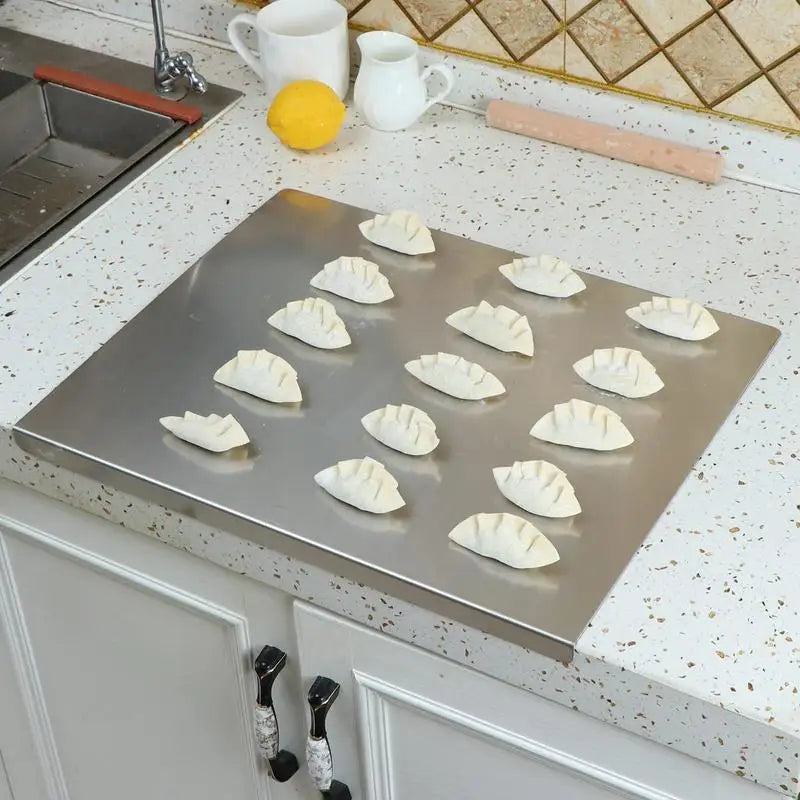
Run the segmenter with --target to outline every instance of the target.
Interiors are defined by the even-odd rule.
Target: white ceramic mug
[[[256,14],[240,14],[233,18],[227,28],[228,38],[244,61],[265,81],[268,99],[272,100],[279,90],[288,83],[298,80],[317,80],[330,86],[341,99],[346,95],[349,83],[349,53],[347,27],[347,13],[345,7],[335,0],[275,0]],[[254,53],[243,40],[239,28],[252,27],[257,33],[258,53]]]

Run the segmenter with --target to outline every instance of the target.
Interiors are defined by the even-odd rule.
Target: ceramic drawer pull
[[[279,782],[286,782],[296,773],[299,767],[297,759],[293,753],[280,749],[278,723],[272,699],[272,689],[274,682],[286,663],[286,654],[276,647],[265,646],[254,661],[254,670],[258,679],[258,695],[255,708],[255,730],[257,745],[260,751],[269,764],[272,777]]]
[[[327,714],[339,694],[340,685],[330,678],[318,676],[314,681],[307,695],[311,714],[311,725],[306,747],[306,759],[311,779],[326,800],[350,800],[351,794],[347,785],[333,778],[333,767],[332,756],[325,725]]]

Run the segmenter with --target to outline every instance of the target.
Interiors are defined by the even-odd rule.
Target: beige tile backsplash
[[[704,110],[712,110],[800,132],[800,0],[344,0],[355,26],[394,30],[413,36],[423,43],[525,68],[543,71]],[[266,0],[252,0],[262,6]]]

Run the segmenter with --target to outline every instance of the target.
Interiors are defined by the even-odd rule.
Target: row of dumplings
[[[666,335],[692,341],[705,340],[718,331],[718,326],[712,315],[701,304],[681,298],[654,297],[625,311],[629,317],[642,326]],[[500,266],[499,271],[516,287],[529,292],[557,298],[568,298],[584,290],[586,285],[579,275],[562,259],[549,255],[515,258],[511,263]],[[435,248],[431,233],[419,216],[413,212],[396,211],[386,215],[379,215],[358,225],[361,233],[371,242],[407,255],[434,253]]]

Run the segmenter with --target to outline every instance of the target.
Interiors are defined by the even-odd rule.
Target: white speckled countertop
[[[710,187],[487,129],[471,114],[439,109],[410,131],[385,136],[366,129],[351,116],[335,145],[320,153],[302,155],[279,148],[264,124],[264,109],[255,77],[226,50],[191,44],[208,78],[246,91],[246,97],[198,137],[162,162],[0,289],[0,419],[6,430],[184,270],[279,188],[294,187],[374,209],[414,206],[434,227],[522,252],[557,251],[580,268],[774,324],[784,331],[776,349],[580,638],[572,665],[564,665],[440,618],[231,536],[26,457],[5,435],[0,442],[0,475],[117,521],[348,616],[795,797],[800,789],[800,584],[795,575],[800,559],[800,480],[798,419],[800,232],[800,197],[727,181]],[[11,0],[0,6],[0,24],[149,64],[153,52],[148,31],[32,0]]]

